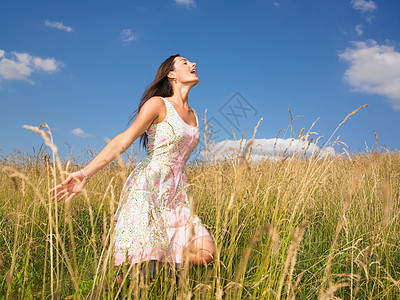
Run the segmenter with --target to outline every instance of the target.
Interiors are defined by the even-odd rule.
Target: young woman
[[[55,194],[52,199],[69,201],[83,189],[93,175],[128,149],[139,136],[147,151],[147,156],[134,170],[128,178],[121,194],[120,203],[116,215],[115,240],[115,266],[127,262],[134,264],[154,260],[175,263],[181,263],[186,257],[191,263],[198,264],[212,262],[215,247],[212,238],[197,216],[190,212],[184,167],[190,155],[198,144],[200,136],[198,114],[188,105],[188,96],[190,89],[198,83],[196,64],[179,55],[174,55],[165,60],[159,68],[155,80],[145,91],[136,112],[137,117],[128,129],[115,137],[83,170],[70,174],[66,180],[49,191]]]

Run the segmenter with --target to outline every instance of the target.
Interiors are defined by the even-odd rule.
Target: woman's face
[[[196,64],[196,63],[190,61],[183,57],[176,57],[175,60],[174,66],[175,70],[171,72],[174,77],[173,79],[178,83],[191,83],[195,86],[199,81],[199,79],[197,75]]]

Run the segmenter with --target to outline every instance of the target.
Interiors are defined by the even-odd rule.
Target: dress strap
[[[169,102],[164,98],[160,96],[159,96],[164,102],[165,103]]]
[[[194,110],[196,109],[194,109],[191,107],[190,107],[194,114],[195,115],[197,127],[199,127],[199,120],[197,112]]]
[[[171,110],[171,106],[172,106],[169,102],[168,100],[163,97],[159,96],[164,102],[165,104],[166,110],[166,114],[164,119],[167,119],[168,115],[170,114],[167,112]]]
[[[164,98],[160,96],[160,97],[164,102],[166,106],[167,111],[170,105],[171,106],[172,106],[167,99]]]

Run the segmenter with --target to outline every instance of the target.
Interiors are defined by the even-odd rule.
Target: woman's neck
[[[169,97],[169,99],[175,103],[184,107],[189,107],[188,102],[188,96],[190,89],[190,87],[179,87],[181,88],[176,88],[175,87],[173,96]]]

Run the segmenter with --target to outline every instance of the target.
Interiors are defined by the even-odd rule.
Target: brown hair
[[[140,110],[145,103],[151,98],[155,96],[168,97],[173,96],[173,90],[167,76],[169,72],[174,70],[174,61],[176,57],[181,57],[177,54],[169,57],[162,63],[158,69],[156,76],[154,80],[146,89],[143,94],[139,104],[138,109],[134,111],[131,115],[129,123],[139,114]],[[140,143],[143,148],[146,148],[148,139],[146,132],[140,136]]]

